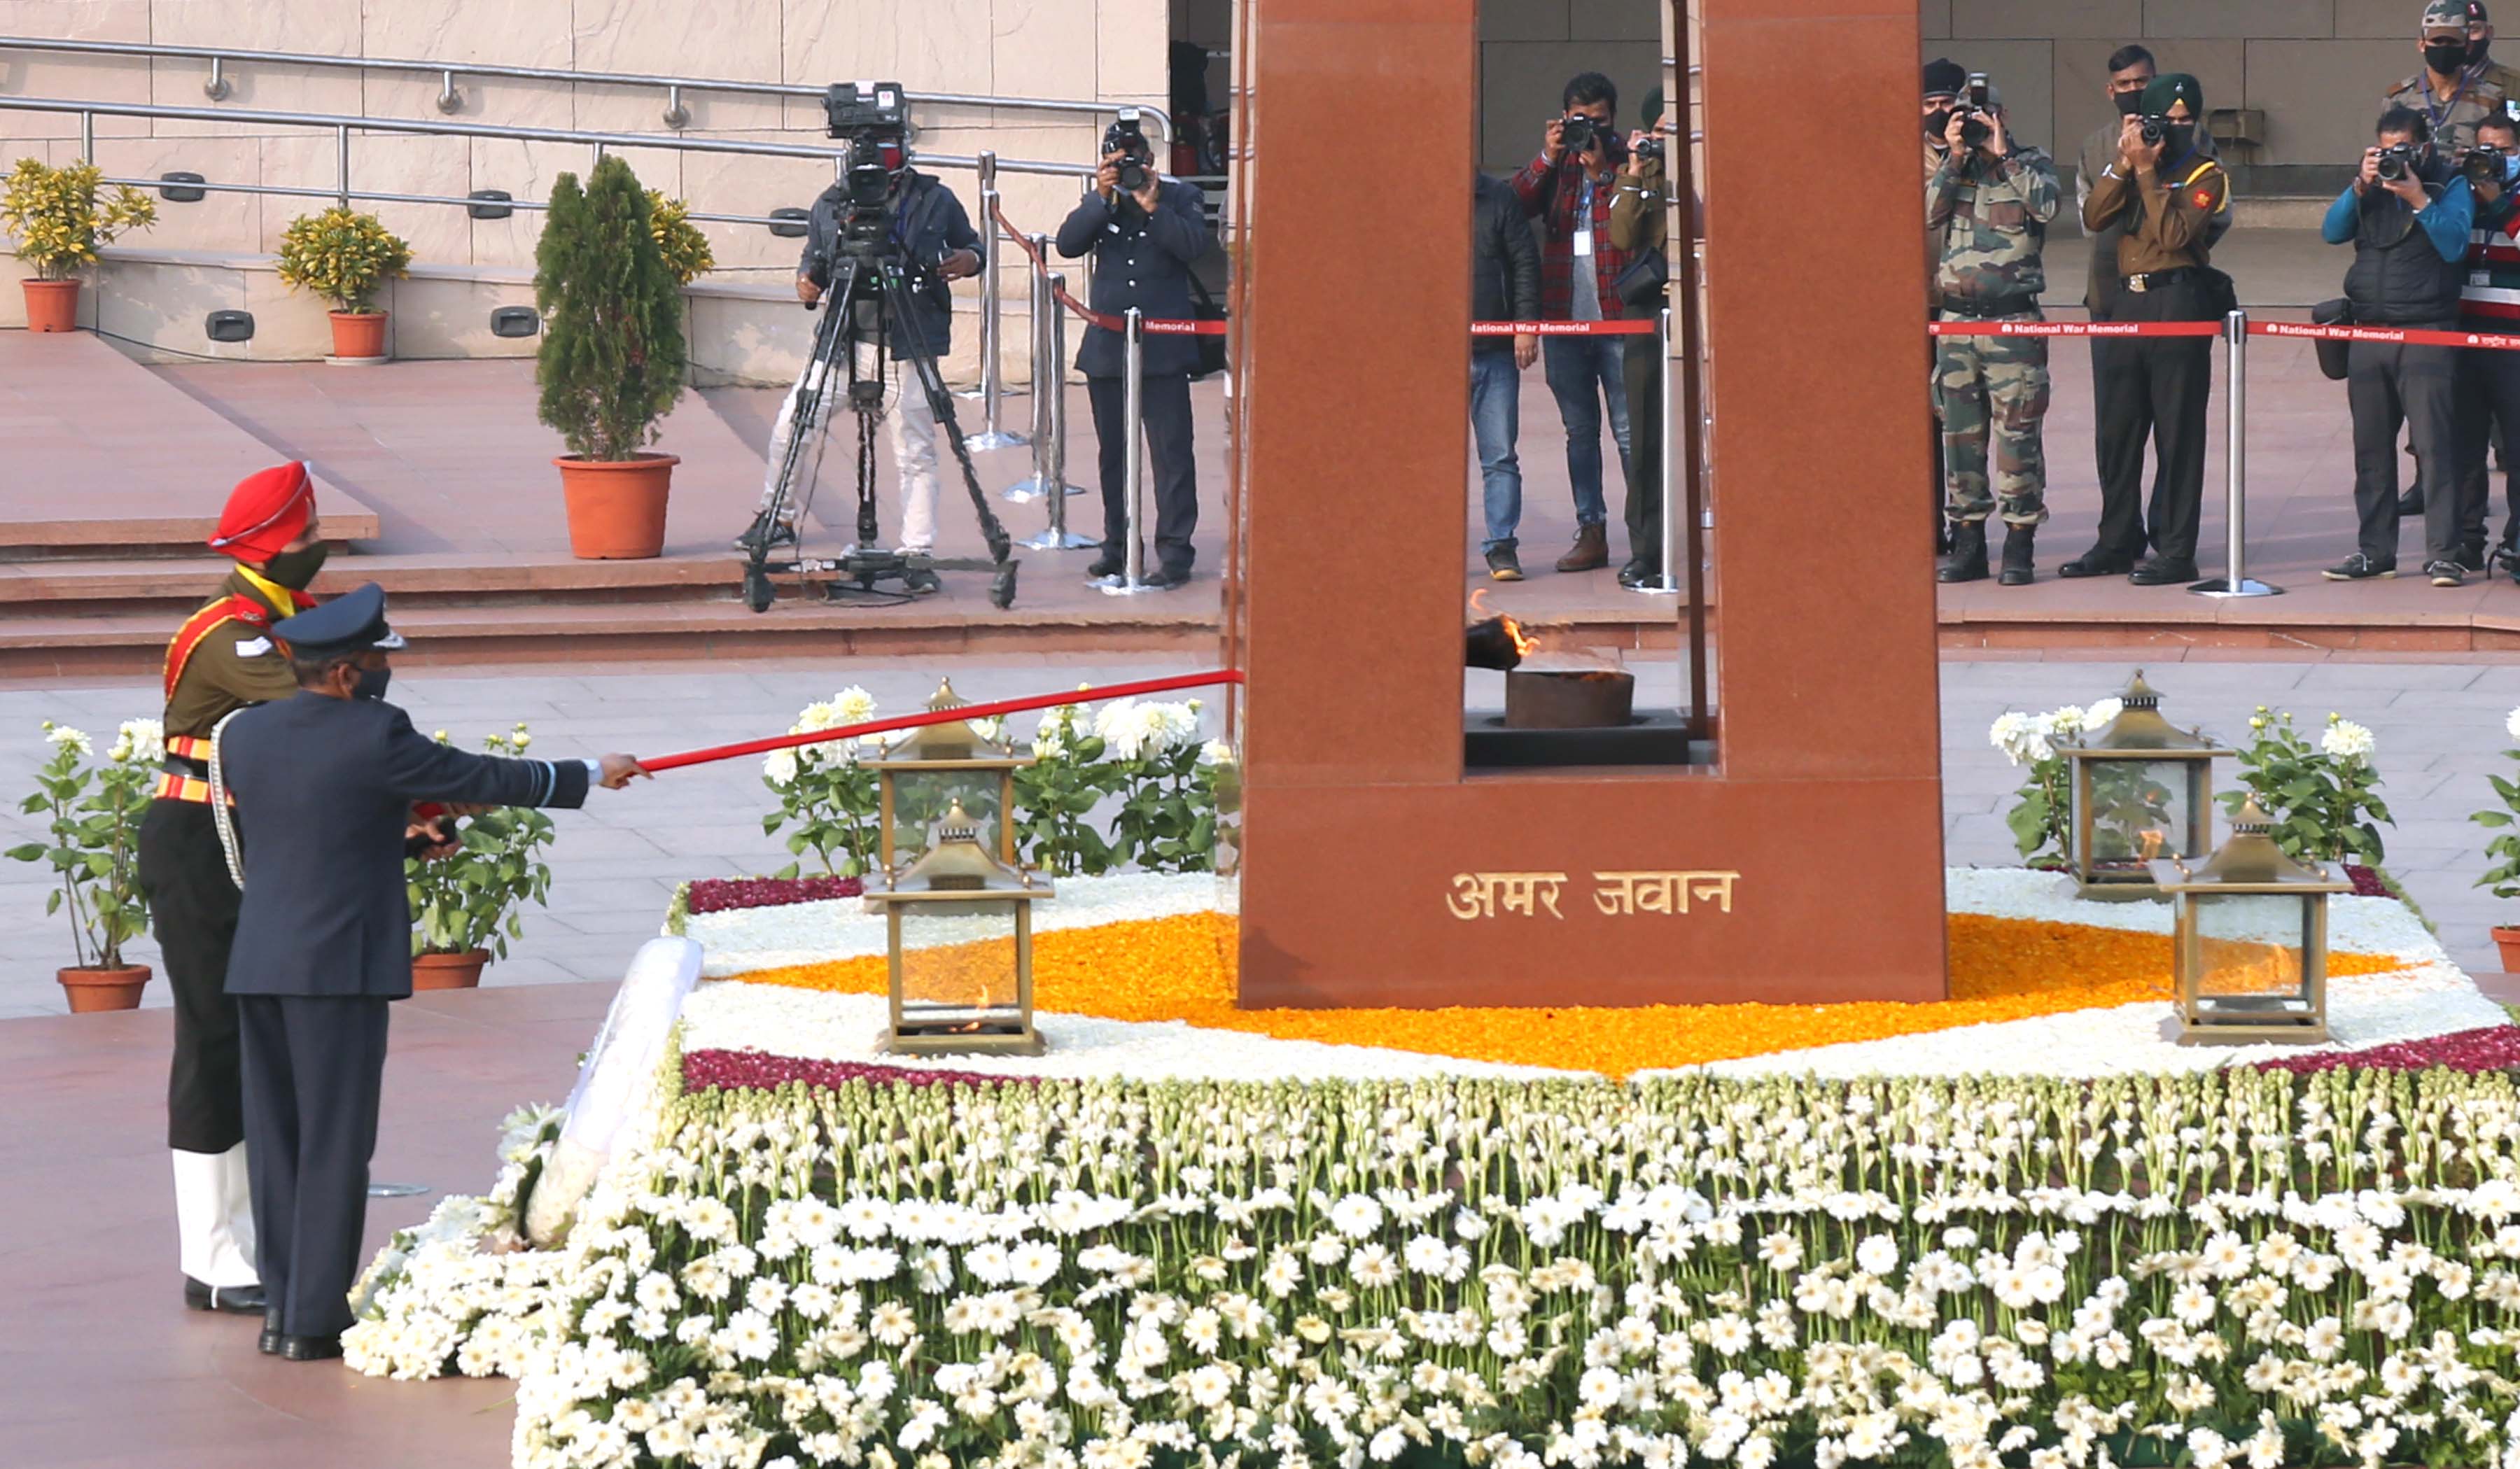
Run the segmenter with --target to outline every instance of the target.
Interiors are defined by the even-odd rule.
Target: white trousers
[[[255,1285],[259,1280],[245,1144],[241,1142],[219,1154],[172,1150],[180,1263],[184,1274],[205,1286],[228,1288]]]
[[[937,427],[934,413],[912,370],[896,359],[886,362],[882,407],[901,488],[896,552],[927,554],[934,550],[937,484]],[[791,528],[796,525],[804,503],[810,501],[816,525],[854,534],[855,500],[830,507],[815,490],[831,419],[846,410],[846,381],[829,382],[810,424],[796,424],[797,401],[821,368],[812,360],[786,397],[776,418],[766,457],[765,484],[757,510],[768,510],[776,493],[780,466],[788,455],[790,438],[801,432],[795,480],[780,517]],[[872,377],[876,366],[874,345],[863,343],[855,347],[860,374]]]

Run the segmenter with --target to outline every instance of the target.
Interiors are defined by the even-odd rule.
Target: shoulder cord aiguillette
[[[209,803],[230,876],[240,892],[244,886],[240,851],[236,835],[233,816],[224,782],[222,742],[225,729],[238,713],[244,712],[241,708],[221,718],[211,731],[207,774]]]

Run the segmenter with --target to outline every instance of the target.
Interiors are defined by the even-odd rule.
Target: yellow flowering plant
[[[713,251],[704,234],[689,220],[689,202],[666,197],[660,191],[649,190],[651,232],[664,259],[665,267],[681,285],[688,286],[698,277],[715,267]]]
[[[156,223],[155,201],[125,185],[102,194],[102,170],[84,160],[54,169],[34,157],[22,157],[0,185],[0,220],[16,238],[18,256],[33,267],[39,280],[66,281],[99,260],[101,247],[125,234]]]
[[[374,298],[385,280],[405,277],[412,257],[408,244],[390,232],[375,215],[338,206],[295,219],[287,229],[277,259],[277,275],[292,289],[305,289],[328,302],[337,312],[365,314],[375,311]]]

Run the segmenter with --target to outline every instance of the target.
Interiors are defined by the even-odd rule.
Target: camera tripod
[[[797,390],[771,502],[758,520],[743,578],[743,601],[755,613],[766,610],[776,596],[771,575],[832,576],[825,591],[831,601],[890,598],[936,590],[935,570],[985,570],[992,573],[989,601],[1002,610],[1012,605],[1019,563],[1011,557],[1011,539],[983,492],[934,356],[914,353],[900,358],[915,374],[940,430],[947,438],[982,528],[990,558],[927,556],[877,550],[879,533],[875,492],[875,425],[881,413],[890,320],[914,334],[919,331],[901,260],[874,246],[852,246],[836,267],[834,284],[823,301],[815,344]],[[795,519],[801,533],[826,428],[823,404],[836,383],[845,385],[846,405],[858,420],[856,472],[857,545],[836,558],[807,557],[791,543],[784,559],[773,559],[772,533],[804,481]],[[862,337],[875,345],[873,374],[861,374],[857,349]],[[899,593],[884,590],[886,582],[899,583]]]

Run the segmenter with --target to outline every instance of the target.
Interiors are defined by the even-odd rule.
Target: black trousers
[[[2499,544],[2510,550],[2520,529],[2520,352],[2485,349],[2459,351],[2454,374],[2453,424],[2461,465],[2459,532],[2462,545],[2486,545],[2492,495],[2489,442],[2499,457],[2504,471],[2506,514]]]
[[[2095,338],[2092,342],[2096,423],[2095,449],[2101,495],[2100,521],[2094,551],[2108,558],[2132,560],[2141,557],[2147,545],[2159,560],[2194,562],[2203,486],[2212,337],[2139,340]],[[2156,290],[2121,292],[2110,314],[2113,321],[2191,321],[2205,319],[2194,282],[2180,282]],[[2142,493],[2146,444],[2154,451],[2156,469],[2147,510]]]
[[[2359,523],[2358,550],[2377,563],[2396,564],[2400,535],[2398,435],[2402,425],[2408,429],[2426,480],[2441,492],[2425,496],[2425,562],[2455,559],[2458,547],[2464,467],[2454,424],[2456,347],[2356,341],[2349,344],[2347,389],[2354,434],[2355,493]]]
[[[173,999],[174,1043],[168,1089],[168,1146],[185,1152],[223,1153],[245,1138],[240,1074],[239,1025],[235,1003],[224,991],[228,960],[242,899],[228,869],[208,806],[163,798],[154,800],[144,817],[138,840],[139,874],[150,896],[152,919]]]
[[[1151,571],[1155,567],[1187,573],[1195,559],[1192,541],[1197,515],[1191,401],[1187,374],[1148,376],[1143,380],[1142,412],[1149,456],[1145,467],[1154,516]],[[1127,540],[1125,399],[1125,380],[1119,377],[1087,378],[1088,394],[1098,438],[1100,474],[1104,512],[1102,548],[1106,555],[1125,555]]]
[[[242,1025],[248,1170],[260,1273],[268,1304],[281,1312],[281,1330],[292,1336],[337,1335],[352,1322],[346,1296],[360,1269],[369,1169],[377,1134],[381,1087],[387,1046],[388,1002],[381,998],[245,995],[236,1000]]]
[[[1638,335],[1627,338],[1623,365],[1631,441],[1627,465],[1625,519],[1630,556],[1658,571],[1662,568],[1662,503],[1665,490],[1662,458],[1663,406],[1660,344],[1655,336]]]

